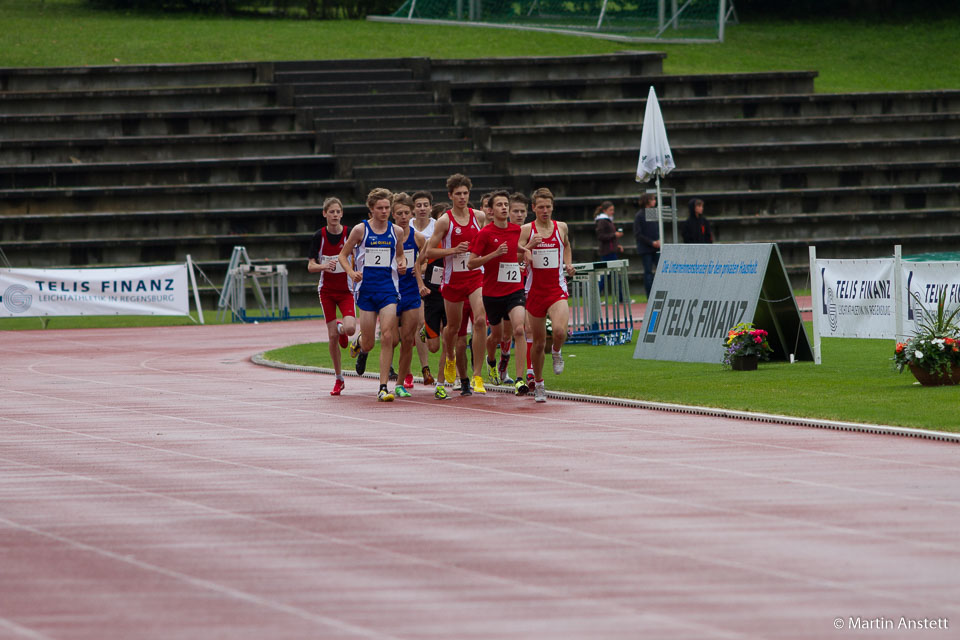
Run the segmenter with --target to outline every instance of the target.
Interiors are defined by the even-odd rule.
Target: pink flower
[[[758,344],[762,343],[763,339],[759,336],[755,336],[754,341],[757,345]]]

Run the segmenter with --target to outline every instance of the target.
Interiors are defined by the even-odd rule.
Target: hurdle
[[[575,273],[570,282],[570,329],[567,342],[597,345],[617,345],[631,342],[633,334],[633,320],[628,275],[629,259],[574,264]]]

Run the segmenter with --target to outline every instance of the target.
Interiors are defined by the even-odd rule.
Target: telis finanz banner
[[[819,332],[822,337],[834,337],[893,339],[896,331],[895,269],[896,263],[894,258],[884,259],[817,259],[814,284],[819,295],[813,295],[814,312],[820,315]]]
[[[188,273],[186,264],[146,267],[87,269],[0,269],[0,317],[104,315],[189,315]]]
[[[947,316],[960,306],[960,262],[919,262],[901,261],[902,281],[905,290],[903,307],[901,311],[902,323],[905,333],[910,334],[916,330],[916,324],[924,319],[922,308],[935,315],[941,293],[945,295],[945,308]]]

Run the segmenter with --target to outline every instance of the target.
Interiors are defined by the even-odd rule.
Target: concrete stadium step
[[[624,77],[603,75],[559,79],[460,81],[450,83],[449,90],[452,101],[460,103],[480,103],[563,100],[590,100],[646,98],[652,85],[659,98],[683,98],[734,95],[738,96],[813,93],[813,81],[818,73],[812,71],[790,72],[725,74],[655,75]]]
[[[355,182],[351,180],[303,180],[297,181],[145,186],[77,187],[34,189],[0,189],[0,215],[34,213],[136,211],[146,209],[276,207],[311,205],[321,203],[327,196],[336,196],[345,201],[356,201]]]
[[[459,139],[470,140],[464,128],[452,126],[426,126],[424,127],[409,127],[374,129],[343,129],[327,131],[317,129],[317,134],[321,141],[321,149],[325,151],[332,148],[335,144],[339,146],[345,143],[368,143],[372,142],[376,144],[401,143],[413,143],[421,145],[426,141],[437,139]]]
[[[833,163],[847,163],[881,162],[894,158],[905,161],[934,160],[949,160],[956,157],[960,137],[932,137],[928,138],[886,138],[862,140],[838,140],[803,142],[750,143],[721,145],[705,144],[670,145],[676,162],[683,169],[720,166],[732,167],[785,166],[811,164],[821,161]],[[638,143],[635,147],[580,149],[531,150],[519,149],[507,152],[506,161],[512,173],[561,172],[572,168],[587,167],[596,170],[621,170],[625,167],[636,167],[638,154]]]
[[[387,155],[408,152],[415,153],[415,150],[427,146],[431,152],[445,152],[458,153],[471,151],[473,147],[472,140],[461,136],[448,138],[392,139],[363,141],[340,140],[342,136],[338,135],[332,150],[338,158],[350,158],[358,156],[369,157],[383,154]],[[428,143],[423,142],[428,139]]]
[[[412,104],[403,103],[391,104],[322,106],[310,108],[311,115],[316,119],[327,119],[369,117],[380,117],[384,116],[395,117],[407,116],[411,117],[444,115],[449,117],[451,113],[450,105],[440,104],[432,103]]]
[[[832,116],[822,117],[687,121],[677,121],[666,124],[671,145],[692,145],[707,140],[718,145],[767,142],[771,143],[826,140],[836,139],[839,130],[845,140],[866,140],[884,137],[955,137],[960,135],[960,113],[905,115]],[[622,147],[639,148],[643,125],[634,121],[602,124],[542,125],[474,128],[474,138],[483,148],[494,151],[524,148],[530,149],[577,148]]]
[[[102,187],[147,185],[151,186],[205,183],[218,184],[237,182],[270,182],[288,180],[328,179],[333,177],[335,167],[334,158],[328,155],[193,159],[187,160],[96,163],[8,165],[0,166],[0,189],[15,190],[56,187]]]
[[[413,70],[401,67],[384,69],[372,68],[338,69],[290,71],[275,71],[274,82],[297,85],[310,84],[359,83],[357,82],[372,83],[406,81],[415,79]]]
[[[463,173],[468,176],[488,174],[492,174],[492,166],[490,162],[476,161],[462,161],[455,163],[407,164],[362,165],[353,167],[354,177],[367,182],[395,178],[411,179],[415,178],[437,176],[441,175],[445,177],[457,172]]]
[[[669,186],[683,193],[697,193],[722,190],[758,191],[784,189],[829,189],[841,187],[865,187],[901,184],[921,185],[931,183],[960,182],[960,155],[954,161],[928,161],[833,165],[827,164],[781,167],[720,167],[673,170],[668,176]],[[628,164],[618,171],[572,171],[531,174],[532,183],[549,185],[555,195],[564,196],[588,195],[592,193],[636,193],[635,166]]]
[[[105,138],[127,136],[251,133],[267,131],[280,132],[309,128],[309,122],[300,123],[298,118],[303,118],[296,109],[284,107],[260,107],[262,108],[165,110],[100,113],[85,113],[0,115],[0,131],[4,140],[63,138]]]
[[[166,64],[66,67],[0,68],[0,92],[23,92],[119,89],[252,84],[272,81],[272,63],[239,62],[235,63]]]
[[[431,105],[435,103],[435,95],[433,91],[412,91],[408,92],[344,94],[340,93],[326,94],[314,94],[296,95],[295,102],[300,106],[308,106],[312,108],[327,107],[380,106],[399,104],[406,105]],[[309,100],[312,104],[305,104]]]
[[[452,167],[442,174],[434,176],[425,176],[382,178],[362,182],[363,188],[367,190],[377,187],[383,187],[395,192],[403,191],[409,194],[422,190],[430,191],[438,199],[446,199],[446,179],[454,172],[459,171],[458,167]],[[502,189],[513,190],[513,179],[509,176],[494,174],[475,174],[470,176],[473,185],[472,192],[475,206],[480,206],[477,201],[478,196],[484,192]]]
[[[3,219],[4,224],[0,226],[0,243],[42,240],[78,240],[100,238],[118,238],[175,235],[183,233],[190,235],[215,235],[257,233],[302,233],[312,235],[315,230],[325,225],[321,203],[300,206],[214,209],[185,209],[124,211],[8,214]],[[368,211],[365,204],[344,202],[344,226],[351,226],[367,218]]]
[[[312,132],[294,132],[278,133],[255,133],[170,136],[136,136],[101,138],[18,140],[7,140],[0,143],[0,164],[31,164],[113,162],[128,162],[220,157],[227,158],[303,155],[310,155],[316,153],[316,135]]]
[[[326,96],[340,94],[349,95],[366,93],[372,96],[408,93],[419,93],[427,90],[428,83],[420,80],[384,81],[374,83],[354,82],[297,84],[285,85],[292,93],[295,106],[313,106],[322,105]]]
[[[960,112],[960,91],[927,91],[921,92],[744,96],[725,96],[705,98],[665,98],[658,100],[666,123],[682,120],[729,119],[867,115],[881,115]],[[467,107],[469,120],[472,125],[500,126],[505,125],[621,122],[643,120],[647,100],[643,99],[534,101],[471,104]]]
[[[194,109],[228,109],[266,107],[277,105],[277,91],[275,85],[240,85],[234,86],[164,88],[158,89],[127,89],[90,91],[0,92],[0,114],[20,114],[27,115],[44,114],[106,112],[110,113]]]
[[[880,211],[904,209],[955,209],[960,207],[960,183],[894,185],[875,187],[841,187],[829,189],[788,189],[757,191],[723,191],[692,193],[677,193],[677,200],[681,213],[681,217],[685,217],[687,200],[696,197],[707,201],[707,216],[760,216],[841,211]],[[602,202],[608,200],[614,203],[618,210],[636,211],[638,193],[654,189],[653,183],[639,183],[633,194],[617,193],[557,197],[555,207],[557,220],[593,220],[596,207]]]
[[[329,118],[314,118],[314,128],[319,132],[337,132],[349,130],[356,130],[377,132],[388,129],[409,128],[437,128],[452,125],[452,117],[448,115],[402,115],[398,116],[365,116]]]
[[[667,54],[656,52],[619,52],[621,53],[572,56],[501,57],[470,59],[434,59],[430,61],[430,79],[455,82],[492,80],[497,81],[551,78],[577,78],[601,75],[624,77],[662,74],[662,63]]]

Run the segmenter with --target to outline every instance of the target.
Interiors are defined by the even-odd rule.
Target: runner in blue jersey
[[[421,314],[421,296],[430,293],[423,281],[418,263],[420,255],[426,242],[425,237],[414,230],[410,224],[413,214],[414,200],[405,193],[394,194],[392,205],[393,220],[403,239],[402,247],[408,267],[405,273],[399,276],[400,303],[398,309],[400,340],[400,351],[398,367],[398,381],[393,394],[397,397],[411,397],[405,382],[409,379],[412,388],[412,376],[410,371],[416,334]]]
[[[396,250],[402,243],[399,229],[389,221],[392,194],[388,189],[377,188],[368,193],[367,204],[370,211],[370,219],[353,227],[339,256],[340,263],[357,288],[356,302],[359,312],[360,330],[360,351],[357,358],[356,371],[361,376],[365,370],[367,357],[374,345],[378,318],[381,326],[380,379],[379,401],[391,402],[395,398],[387,389],[389,371],[393,358],[397,334],[397,308],[399,301],[398,276],[406,272],[405,252]],[[356,267],[351,266],[349,258],[357,248]]]

